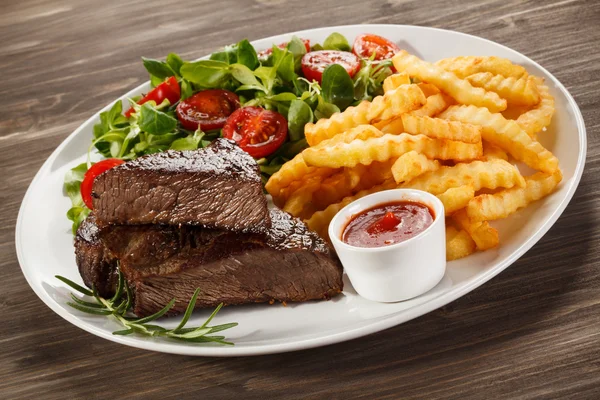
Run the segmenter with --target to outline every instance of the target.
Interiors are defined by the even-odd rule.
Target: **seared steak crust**
[[[118,281],[117,266],[117,260],[109,253],[104,244],[100,241],[99,232],[95,215],[92,212],[81,224],[77,231],[75,239],[75,247],[76,261],[81,276],[86,286],[90,288],[95,287],[98,293],[105,298],[113,295]]]
[[[94,209],[98,219],[107,224],[163,224],[176,225],[183,224],[226,229],[239,232],[248,230],[259,231],[270,227],[270,222],[266,199],[263,195],[259,169],[254,159],[241,149],[232,140],[218,139],[206,148],[193,151],[166,151],[141,157],[106,171],[95,179],[92,192]]]
[[[265,232],[234,233],[229,231],[186,226],[177,227],[164,225],[106,226],[98,234],[110,259],[119,259],[121,271],[135,292],[134,313],[140,316],[150,315],[160,309],[173,298],[178,299],[171,313],[183,312],[195,289],[201,288],[196,307],[213,307],[222,302],[229,305],[262,302],[274,300],[290,302],[328,298],[342,292],[342,266],[321,238],[308,230],[304,223],[279,210],[270,210],[272,227]]]

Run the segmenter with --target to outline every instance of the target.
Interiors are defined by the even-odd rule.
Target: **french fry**
[[[466,78],[467,76],[482,72],[489,72],[495,75],[502,75],[508,77],[520,78],[528,74],[524,67],[514,64],[507,59],[491,56],[460,56],[458,57],[448,58],[440,60],[435,63],[438,66],[453,73],[460,78]]]
[[[384,190],[392,189],[398,186],[394,181],[386,181],[386,182],[368,189],[361,191],[351,196],[348,196],[338,203],[332,204],[322,211],[317,211],[307,220],[305,222],[310,229],[316,232],[321,236],[328,239],[327,231],[329,224],[335,215],[344,207],[354,201],[364,196]]]
[[[397,88],[402,85],[406,85],[411,84],[410,77],[405,73],[396,73],[389,76],[384,80],[383,85],[383,89],[384,93],[391,91]]]
[[[553,96],[549,94],[549,87],[543,84],[543,79],[535,77],[534,76],[541,99],[538,105],[531,110],[524,113],[517,118],[517,122],[521,128],[531,136],[532,136],[541,131],[545,128],[550,125],[551,120],[555,111],[555,104]]]
[[[280,197],[280,191],[284,188],[288,187],[292,182],[301,180],[307,176],[320,176],[322,177],[331,175],[336,170],[328,168],[319,168],[308,166],[304,161],[302,154],[301,152],[291,160],[285,163],[278,172],[272,175],[265,185],[266,191],[274,197]]]
[[[401,115],[404,132],[412,134],[423,134],[431,138],[454,140],[469,143],[477,143],[481,141],[481,128],[475,125],[462,123],[457,121],[448,121],[443,119],[433,118],[425,116],[416,116],[409,113]]]
[[[540,95],[537,87],[532,77],[526,76],[520,78],[508,77],[501,75],[495,75],[489,72],[483,72],[471,75],[466,78],[473,86],[480,87],[488,91],[494,92],[506,100],[509,105],[533,106],[540,102]]]
[[[438,94],[442,93],[441,92],[436,86],[430,83],[429,83],[422,82],[417,84],[417,85],[422,91],[426,97],[429,97]]]
[[[452,219],[464,230],[470,235],[479,250],[486,250],[495,247],[499,244],[499,238],[498,231],[494,228],[491,227],[487,221],[479,222],[471,222],[468,217],[465,209],[463,209],[453,214]]]
[[[437,196],[444,205],[445,211],[446,216],[450,215],[459,210],[465,208],[474,197],[475,193],[474,188],[468,185],[450,188]]]
[[[396,183],[408,182],[417,176],[429,171],[437,170],[440,166],[439,160],[429,160],[426,156],[415,151],[410,151],[399,157],[394,163],[391,168],[391,172]]]
[[[294,159],[284,164],[278,172],[273,174],[265,186],[266,190],[271,194],[276,205],[280,206],[303,184],[297,185],[290,190],[284,190],[295,181],[303,182],[303,178],[313,176],[326,177],[334,173],[335,170],[310,167],[307,166],[300,153]],[[372,126],[368,125],[361,125],[335,136],[335,137],[325,140],[314,148],[318,148],[339,143],[349,143],[356,139],[365,140],[370,138],[383,136],[383,133]]]
[[[532,109],[532,107],[525,106],[521,106],[513,105],[509,104],[506,110],[502,111],[502,113],[503,117],[507,119],[514,120],[518,119],[521,115]]]
[[[415,135],[405,134],[397,135],[387,134],[381,137],[364,140],[355,140],[350,143],[339,143],[332,146],[320,148],[307,148],[302,152],[304,160],[310,165],[314,166],[335,168],[344,167],[352,167],[358,164],[368,165],[375,161],[385,161],[413,150],[420,152],[432,159],[436,159],[460,161],[477,159],[482,156],[482,147],[481,143],[472,144],[455,141],[429,138],[423,135]]]
[[[379,129],[384,133],[400,134],[404,132],[404,130],[401,117],[397,117],[392,119],[378,122],[374,126]]]
[[[395,55],[392,60],[394,65],[397,70],[407,72],[410,76],[414,76],[425,82],[431,83],[461,103],[466,104],[471,104],[476,106],[489,108],[493,112],[497,112],[506,109],[507,105],[506,100],[500,98],[496,93],[488,92],[481,88],[474,88],[468,81],[459,78],[454,74],[445,70],[441,67],[435,65],[424,61],[402,50]]]
[[[486,141],[483,141],[483,156],[484,160],[489,161],[495,159],[500,159],[508,161],[508,156],[505,151],[498,147]]]
[[[454,166],[443,166],[435,171],[427,172],[404,184],[401,187],[417,189],[429,192],[435,195],[441,194],[451,188],[468,185],[472,187],[474,191],[478,191],[483,188],[489,189],[504,188],[511,188],[515,186],[525,186],[525,181],[515,166],[503,160],[496,159],[489,161],[475,161],[468,163],[460,163]]]
[[[409,113],[413,115],[420,116],[426,116],[433,117],[445,110],[449,106],[452,104],[452,99],[445,95],[440,93],[428,97],[424,106]],[[389,131],[384,128],[383,131],[387,133],[396,133],[392,131]]]
[[[305,136],[310,146],[314,146],[324,140],[329,139],[339,134],[357,126],[379,121],[390,119],[401,114],[418,108],[425,104],[426,99],[421,90],[415,85],[403,85],[396,89],[389,91],[382,96],[375,97],[372,102],[364,101],[355,107],[349,107],[344,111],[340,113],[335,113],[329,118],[324,118],[319,120],[315,123],[308,123],[305,127]]]
[[[317,190],[313,193],[311,201],[317,210],[321,210],[325,208],[330,204],[339,202],[344,198],[351,195],[365,180],[369,172],[367,167],[360,165],[353,168],[345,168],[341,171],[325,179]],[[371,186],[382,182],[386,179],[382,177],[379,181],[370,185]],[[369,175],[369,180],[372,179]]]
[[[471,222],[478,222],[488,220],[495,220],[505,218],[519,209],[552,193],[558,185],[562,179],[562,173],[558,169],[554,174],[548,174],[539,172],[529,177],[525,177],[526,186],[522,188],[512,188],[493,194],[483,194],[471,199],[467,207],[467,214]]]
[[[451,106],[439,116],[444,118],[482,126],[482,138],[508,152],[514,158],[525,163],[530,167],[537,170],[545,172],[552,173],[558,169],[558,159],[538,142],[531,139],[527,133],[521,128],[517,122],[505,119],[501,114],[491,112],[485,108],[472,106]]]
[[[320,148],[324,148],[340,143],[350,143],[355,140],[366,140],[372,138],[376,138],[381,137],[385,134],[372,125],[360,125],[339,134],[329,139],[327,139],[314,146],[315,149]]]
[[[398,116],[405,112],[411,111],[417,109],[426,103],[426,98],[421,89],[416,85],[403,85],[395,89],[387,92],[382,96],[376,96],[371,103],[367,113],[367,118],[370,123],[393,118]]]
[[[463,230],[458,231],[454,226],[446,226],[446,257],[447,261],[450,261],[466,257],[476,251],[476,244],[468,233]]]
[[[311,202],[314,192],[319,189],[320,183],[317,179],[313,179],[310,183],[303,186],[298,190],[291,195],[284,205],[283,210],[295,217],[299,217],[302,213],[306,205]]]

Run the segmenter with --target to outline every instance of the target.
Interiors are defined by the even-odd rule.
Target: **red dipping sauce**
[[[344,229],[342,236],[342,241],[356,247],[382,247],[402,242],[419,234],[431,225],[435,217],[434,212],[426,205],[417,202],[399,201],[379,205],[361,212],[353,216]]]

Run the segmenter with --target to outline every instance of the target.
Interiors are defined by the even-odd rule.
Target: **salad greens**
[[[160,85],[167,79],[177,79],[181,92],[181,101],[202,90],[219,88],[232,91],[239,95],[241,106],[258,106],[279,112],[287,119],[289,140],[271,155],[258,161],[265,181],[284,164],[307,146],[304,136],[304,126],[321,118],[325,118],[363,100],[369,100],[382,93],[383,80],[392,73],[391,61],[362,60],[359,72],[352,79],[344,68],[337,64],[329,65],[323,73],[322,83],[310,82],[302,75],[301,58],[307,52],[305,43],[297,37],[293,37],[286,46],[273,45],[269,52],[258,53],[249,41],[245,39],[235,44],[227,46],[212,54],[208,59],[196,61],[184,61],[176,53],[170,53],[164,61],[146,58],[142,58],[142,62],[149,74],[152,87]],[[204,147],[222,134],[220,130],[204,132],[186,130],[180,124],[175,113],[176,104],[171,104],[166,98],[160,105],[151,100],[141,105],[137,104],[138,98],[129,99],[133,110],[128,118],[124,115],[121,101],[116,101],[110,109],[100,114],[100,122],[93,127],[94,136],[90,149],[95,148],[103,157],[130,160],[143,155],[172,149],[181,150],[192,150]],[[74,231],[89,212],[78,193],[84,173],[92,165],[89,161],[72,169],[65,178],[64,189],[73,204],[67,215],[72,222]],[[329,50],[350,51],[350,44],[344,36],[333,32],[321,45],[315,43],[310,50]]]

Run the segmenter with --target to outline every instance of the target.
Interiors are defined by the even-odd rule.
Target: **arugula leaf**
[[[335,113],[341,110],[334,104],[325,101],[322,96],[318,95],[318,102],[316,108],[314,112],[315,117],[317,120],[323,118],[328,118]]]
[[[351,49],[349,44],[346,38],[340,33],[334,32],[327,37],[323,43],[323,49],[328,50],[350,51]]]
[[[177,120],[171,116],[163,112],[158,110],[148,102],[143,104],[140,109],[140,113],[137,121],[140,129],[145,132],[154,135],[163,135],[173,131],[177,126]]]
[[[237,64],[237,63],[230,66],[230,70],[233,77],[243,85],[238,88],[238,90],[257,90],[262,91],[266,93],[267,89],[256,79],[255,73],[246,66],[242,64]]]
[[[193,89],[192,85],[188,80],[184,79],[182,79],[180,83],[181,91],[181,100],[184,100],[188,98],[193,95]]]
[[[175,53],[169,53],[167,56],[166,60],[166,64],[174,71],[177,76],[180,76],[180,69],[184,62],[181,58],[180,56]]]
[[[302,57],[305,53],[306,55],[306,48],[303,41],[301,39],[294,35],[291,40],[286,47],[293,55],[295,57]]]
[[[237,63],[242,64],[252,70],[256,69],[260,65],[258,59],[257,54],[254,48],[246,38],[237,44]]]
[[[383,90],[382,88],[383,82],[392,72],[391,68],[392,64],[391,60],[387,60],[375,63],[371,60],[361,60],[361,68],[354,78],[354,96],[357,101],[366,100],[370,100],[375,96],[383,94]]]
[[[296,95],[290,92],[283,92],[270,96],[266,97],[270,100],[275,101],[292,101],[297,99]]]
[[[237,62],[237,46],[226,46],[220,51],[212,53],[209,59],[211,60],[220,61],[229,64],[233,64]]]
[[[303,100],[292,100],[289,109],[287,116],[288,120],[288,130],[291,142],[293,142],[304,138],[304,125],[313,121],[313,113],[310,107]]]
[[[183,78],[202,87],[211,88],[217,88],[224,84],[229,78],[231,74],[230,73],[229,64],[223,61],[209,60],[202,60],[195,62],[185,62],[181,68],[181,74]]]
[[[324,100],[335,105],[341,109],[344,109],[354,101],[354,83],[345,68],[338,64],[331,64],[323,71],[322,86],[322,92]]]
[[[113,141],[123,141],[129,129],[130,123],[126,117],[121,114],[122,110],[122,102],[118,99],[113,105],[110,110],[100,113],[100,122],[94,125],[93,129],[94,137],[93,143],[100,153],[106,157],[113,157],[115,156],[112,150],[114,150]]]
[[[297,76],[295,72],[294,56],[291,52],[285,49],[281,49],[274,45],[272,54],[274,66],[273,68],[276,68],[277,75],[285,82],[290,82],[295,80]]]
[[[171,143],[170,149],[177,150],[195,150],[200,147],[204,147],[202,144],[202,140],[205,135],[205,133],[199,129],[191,135],[176,140]]]
[[[161,80],[163,80],[168,77],[173,76],[177,76],[176,72],[175,72],[167,62],[163,62],[158,60],[142,57],[142,61],[144,66],[151,76],[155,77]]]
[[[81,222],[86,218],[90,211],[84,204],[81,196],[80,189],[81,183],[87,170],[88,170],[87,163],[82,163],[67,172],[64,179],[64,190],[66,194],[71,200],[72,206],[67,213],[67,218],[73,222],[72,227],[72,233],[75,234]]]

